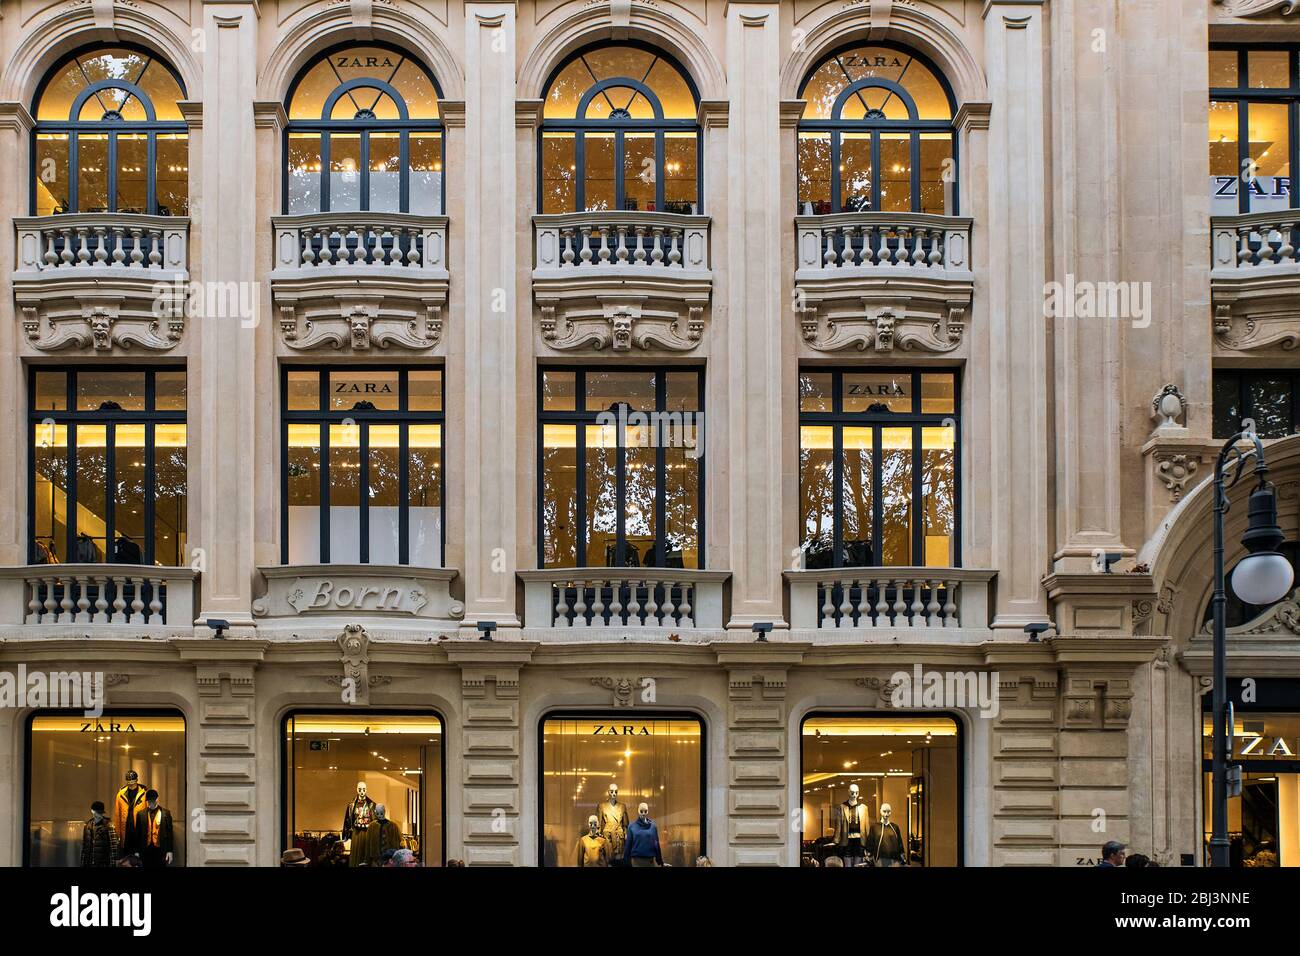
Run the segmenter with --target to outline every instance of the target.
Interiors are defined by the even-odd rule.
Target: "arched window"
[[[438,103],[440,91],[433,76],[422,64],[397,48],[372,43],[343,45],[324,52],[308,65],[290,88],[287,104],[285,212],[292,215],[328,211],[373,211],[438,215],[443,211],[443,138]]]
[[[107,212],[167,215],[188,215],[188,128],[176,103],[185,98],[184,87],[173,68],[144,49],[116,46],[86,48],[72,53],[57,64],[39,87],[32,107],[35,119],[31,205],[34,215]]]
[[[653,49],[630,45],[604,45],[579,51],[555,71],[547,85],[540,141],[540,209],[544,214],[589,210],[634,210],[694,214],[700,212],[700,145],[697,90],[676,61]]]
[[[912,52],[888,46],[859,44],[841,49],[827,57],[806,77],[800,95],[807,104],[798,132],[798,211],[808,214],[867,211],[914,212],[953,215],[957,212],[953,119],[955,106],[949,85],[930,64]]]

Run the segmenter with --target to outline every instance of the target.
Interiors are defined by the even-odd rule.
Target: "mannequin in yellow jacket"
[[[114,801],[113,822],[118,838],[119,852],[124,856],[138,852],[140,843],[137,832],[137,814],[145,805],[145,790],[140,784],[137,772],[129,769],[125,775],[125,784],[118,792]]]

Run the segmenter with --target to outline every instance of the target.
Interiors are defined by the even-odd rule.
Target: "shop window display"
[[[440,865],[443,851],[443,759],[441,719],[430,714],[294,714],[285,721],[286,787],[286,845],[303,851],[309,865],[324,867],[379,866],[387,850],[410,849],[423,865]]]
[[[802,776],[803,854],[823,864],[828,857],[838,857],[845,866],[956,866],[960,861],[959,817],[960,807],[960,740],[957,722],[949,716],[889,716],[811,715],[802,724]]]
[[[40,867],[184,866],[187,813],[185,809],[185,719],[175,714],[115,712],[95,718],[78,715],[34,715],[27,732],[29,765],[26,816],[27,864]]]
[[[592,714],[547,717],[542,724],[542,808],[541,863],[545,866],[692,866],[702,853],[704,811],[702,758],[704,737],[702,721],[690,716],[628,719],[624,714]]]

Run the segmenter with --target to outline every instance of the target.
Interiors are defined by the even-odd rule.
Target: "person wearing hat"
[[[125,775],[125,784],[117,793],[114,803],[114,828],[117,835],[120,855],[139,853],[139,843],[136,826],[137,813],[143,807],[145,800],[145,791],[140,785],[138,773],[133,770],[128,770]]]
[[[294,847],[284,851],[281,858],[281,867],[305,867],[310,864],[305,853],[301,848]]]
[[[1125,853],[1126,845],[1117,841],[1107,841],[1102,848],[1100,861],[1096,864],[1097,868],[1116,868],[1125,866]]]
[[[171,812],[159,805],[157,790],[149,789],[145,795],[146,806],[137,812],[135,827],[142,864],[146,867],[164,867],[170,865],[173,859],[174,853],[173,819]]]
[[[92,817],[84,824],[81,867],[113,867],[119,855],[117,833],[105,812],[105,804],[101,801],[94,801],[91,805]]]

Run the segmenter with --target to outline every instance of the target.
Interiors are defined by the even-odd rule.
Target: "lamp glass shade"
[[[1290,592],[1294,579],[1294,570],[1290,562],[1281,554],[1271,551],[1249,554],[1233,568],[1231,583],[1234,593],[1246,604],[1257,606],[1267,606],[1283,599]]]

